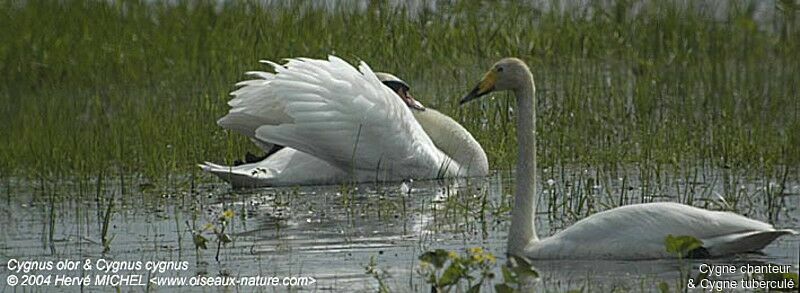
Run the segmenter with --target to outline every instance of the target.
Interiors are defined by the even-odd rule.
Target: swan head
[[[406,82],[392,74],[383,72],[375,72],[375,74],[382,83],[393,90],[406,104],[406,105],[412,109],[423,111],[425,110],[425,107],[413,97],[410,93],[410,86]]]
[[[525,62],[517,58],[504,58],[494,64],[490,70],[486,72],[480,82],[466,95],[460,101],[460,105],[495,91],[502,91],[509,90],[514,91],[518,90],[520,86],[525,84],[530,81],[530,71]]]

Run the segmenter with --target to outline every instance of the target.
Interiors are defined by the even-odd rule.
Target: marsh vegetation
[[[0,5],[0,44],[0,90],[2,127],[0,150],[3,174],[46,177],[104,173],[138,173],[152,180],[198,171],[194,164],[203,160],[232,161],[254,146],[241,136],[229,135],[213,123],[227,110],[227,95],[246,70],[264,69],[256,60],[299,56],[320,57],[335,54],[353,62],[365,59],[374,69],[393,72],[408,81],[421,101],[452,116],[467,127],[484,146],[495,169],[507,169],[514,159],[513,112],[509,99],[502,98],[465,108],[456,108],[456,101],[489,63],[501,56],[520,56],[533,67],[539,96],[539,157],[543,166],[585,164],[698,166],[772,169],[800,164],[800,126],[797,81],[800,64],[795,58],[800,46],[796,7],[789,1],[776,1],[772,18],[759,21],[755,2],[731,1],[721,17],[713,5],[703,9],[658,1],[643,8],[621,0],[611,7],[591,6],[568,11],[541,11],[517,2],[460,3],[408,11],[378,1],[360,10],[343,5],[326,9],[287,4],[267,7],[251,2],[182,1],[165,3],[70,1],[7,1]]]
[[[513,101],[503,94],[459,109],[457,101],[492,61],[505,56],[518,56],[531,65],[538,90],[537,142],[540,173],[540,235],[547,235],[595,212],[630,203],[669,200],[717,210],[730,210],[786,228],[800,227],[798,203],[800,196],[800,27],[797,1],[620,1],[563,8],[554,0],[548,5],[514,1],[440,3],[414,6],[388,1],[360,2],[356,5],[309,5],[298,2],[198,1],[0,1],[0,170],[1,216],[9,220],[0,240],[1,255],[51,256],[112,255],[119,257],[190,258],[197,272],[213,275],[310,273],[321,278],[322,288],[376,288],[428,290],[424,277],[417,273],[419,254],[439,248],[461,252],[480,246],[504,262],[503,257],[516,149]],[[489,179],[466,182],[444,182],[232,191],[194,165],[205,160],[230,163],[257,148],[243,137],[223,131],[214,122],[227,111],[228,94],[247,70],[264,69],[257,60],[300,56],[324,57],[329,54],[369,63],[373,69],[394,73],[410,83],[416,99],[453,117],[468,129],[484,147],[495,175]],[[537,288],[556,290],[611,288],[654,290],[665,279],[674,290],[680,273],[675,264],[658,262],[643,265],[539,263],[542,280]],[[787,238],[770,247],[762,261],[790,264],[797,271],[799,237]]]

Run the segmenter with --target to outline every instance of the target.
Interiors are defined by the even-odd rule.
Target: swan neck
[[[451,118],[431,108],[428,108],[424,111],[411,111],[416,119],[433,142],[436,147],[458,164],[457,172],[459,176],[486,176],[488,173],[488,161],[485,153],[481,146],[467,130],[457,122]]]
[[[532,242],[539,241],[536,233],[534,220],[536,208],[536,173],[535,114],[535,86],[529,71],[528,76],[515,92],[517,103],[517,110],[519,114],[516,121],[517,125],[518,156],[516,166],[516,184],[514,204],[512,211],[512,217],[508,248],[509,253],[516,255],[524,255],[525,248]]]

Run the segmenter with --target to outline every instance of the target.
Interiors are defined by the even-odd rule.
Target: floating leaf
[[[690,252],[703,246],[703,242],[696,238],[692,236],[685,235],[681,236],[674,236],[670,234],[665,239],[666,252],[678,255],[682,257],[688,255]]]
[[[527,259],[523,257],[515,256],[509,256],[509,263],[511,263],[511,269],[518,277],[529,278],[538,278],[539,274]]]
[[[199,234],[195,234],[193,238],[194,243],[197,248],[207,249],[207,244],[206,244],[208,241],[205,237]]]
[[[500,293],[512,293],[516,291],[511,287],[508,285],[504,283],[500,284],[497,284],[494,286],[495,292]]]
[[[669,293],[669,285],[665,282],[662,281],[659,285],[658,287],[660,292],[665,293]]]
[[[223,233],[220,237],[220,241],[223,243],[228,243],[232,242],[232,238],[227,233]]]
[[[428,251],[422,254],[419,258],[420,261],[426,262],[432,264],[435,268],[439,269],[443,267],[445,263],[448,259],[448,255],[449,255],[447,251],[442,249],[437,249],[433,251]]]
[[[443,287],[448,286],[454,284],[458,282],[460,278],[465,275],[465,269],[461,264],[456,262],[451,264],[444,272],[439,280],[438,286]]]
[[[514,283],[514,284],[518,283],[518,279],[517,275],[512,272],[508,266],[504,265],[502,266],[501,267],[501,271],[503,276],[504,282],[509,283]]]

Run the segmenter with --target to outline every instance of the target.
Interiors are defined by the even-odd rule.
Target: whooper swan
[[[534,213],[536,209],[535,190],[535,87],[531,72],[524,62],[515,58],[507,58],[499,61],[485,74],[477,86],[461,100],[462,104],[493,91],[512,91],[516,97],[518,116],[516,123],[519,156],[517,162],[515,200],[508,240],[508,252],[513,255],[541,259],[651,259],[676,257],[665,250],[665,240],[668,235],[681,236],[691,236],[702,241],[703,247],[698,249],[701,255],[712,257],[760,250],[781,235],[797,233],[793,230],[775,229],[772,225],[728,212],[711,211],[675,203],[652,203],[628,205],[597,213],[581,220],[548,238],[539,239],[535,232]]]

